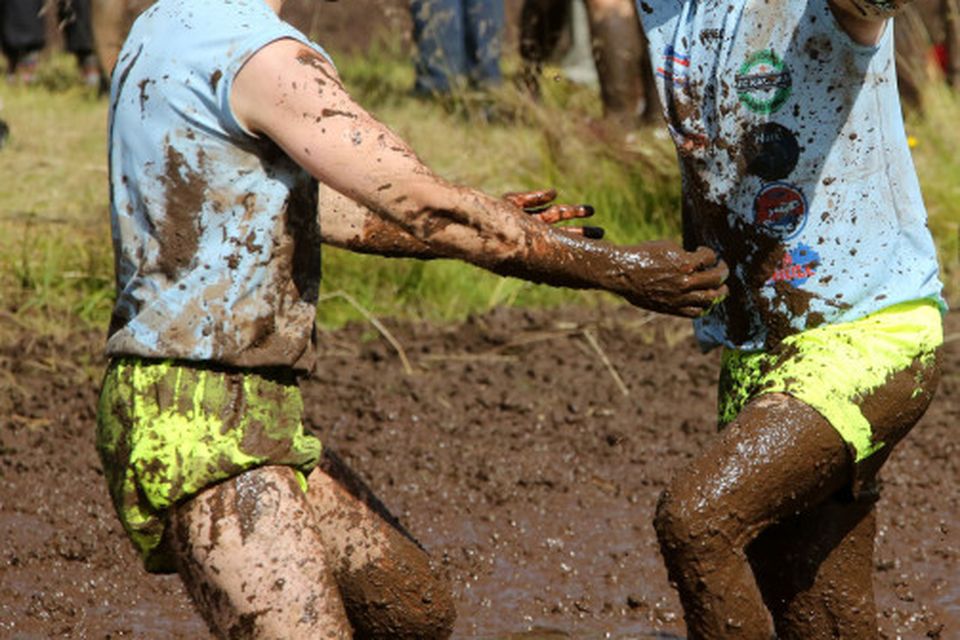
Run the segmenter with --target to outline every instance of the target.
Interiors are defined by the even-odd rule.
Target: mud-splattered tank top
[[[640,0],[637,8],[648,37],[665,115],[680,158],[684,192],[684,237],[689,249],[701,243],[716,249],[731,266],[730,297],[694,324],[703,348],[719,345],[754,350],[771,346],[787,335],[822,324],[850,321],[899,302],[930,297],[943,305],[935,251],[902,121],[894,66],[892,22],[875,48],[858,45],[841,29],[825,0],[732,0],[728,1]]]
[[[312,367],[315,311],[320,275],[320,237],[316,212],[317,182],[268,140],[255,137],[240,126],[229,105],[234,76],[253,53],[276,39],[291,38],[317,49],[304,35],[279,19],[262,0],[160,0],[137,20],[121,52],[112,81],[109,152],[112,227],[118,295],[107,345],[107,354],[208,361],[246,367],[281,366]]]

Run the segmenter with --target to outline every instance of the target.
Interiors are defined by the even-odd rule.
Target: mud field
[[[717,356],[698,354],[686,324],[623,308],[528,312],[503,309],[456,327],[389,324],[416,372],[407,376],[393,348],[367,324],[322,336],[319,372],[305,384],[309,424],[360,472],[425,545],[444,561],[455,584],[459,615],[455,637],[512,638],[683,638],[682,619],[659,559],[651,523],[656,497],[672,471],[700,449],[711,433]],[[39,338],[0,319],[0,498],[0,638],[205,638],[207,633],[176,579],[144,574],[111,511],[92,441],[101,334],[78,334],[60,342]],[[944,380],[931,410],[886,465],[874,575],[880,612],[879,624],[885,638],[960,638],[960,466],[956,427],[960,419],[960,317],[948,318]]]

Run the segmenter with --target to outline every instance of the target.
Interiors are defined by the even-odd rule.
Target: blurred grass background
[[[574,85],[548,70],[540,103],[508,85],[492,98],[465,95],[446,105],[415,99],[408,94],[413,81],[411,64],[400,49],[384,45],[361,56],[337,56],[340,72],[358,100],[412,144],[426,163],[446,178],[496,194],[531,188],[557,186],[562,201],[592,203],[598,212],[594,223],[604,227],[613,243],[634,243],[658,237],[679,237],[679,182],[673,150],[661,126],[636,132],[628,144],[600,124],[601,105],[594,91]],[[28,327],[43,334],[106,326],[113,300],[113,274],[109,228],[106,156],[106,99],[76,82],[73,59],[55,55],[43,64],[37,85],[25,88],[0,82],[0,118],[8,122],[12,134],[0,154],[0,317],[9,326]],[[476,268],[449,261],[389,260],[325,248],[323,292],[346,292],[372,314],[445,322],[503,305],[550,306],[561,304],[594,304],[614,298],[595,293],[560,290],[494,277]],[[908,116],[908,129],[916,143],[914,151],[950,298],[956,302],[960,289],[960,158],[954,150],[960,146],[960,98],[945,87],[930,85],[923,113]],[[361,317],[360,312],[338,298],[320,303],[319,322],[329,329]]]

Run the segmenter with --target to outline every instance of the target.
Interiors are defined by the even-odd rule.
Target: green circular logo
[[[740,68],[735,79],[735,86],[741,101],[749,110],[761,114],[772,114],[779,110],[788,100],[792,92],[792,77],[782,59],[772,50],[764,50],[751,55]]]

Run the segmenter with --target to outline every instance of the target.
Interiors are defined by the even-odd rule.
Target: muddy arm
[[[876,44],[883,32],[887,19],[892,18],[912,4],[914,0],[830,0],[830,5],[838,21],[855,42],[870,46]]]
[[[423,259],[429,259],[437,257],[427,244],[419,240],[399,226],[377,215],[371,210],[325,185],[320,184],[319,215],[322,239],[324,243],[356,252],[375,254],[390,257],[409,257]]]
[[[427,259],[441,257],[424,242],[415,237],[402,227],[325,185],[319,184],[319,218],[323,243],[357,252],[392,257]],[[588,205],[555,204],[556,191],[552,189],[504,194],[503,200],[523,210],[525,214],[545,224],[550,224],[593,216],[593,208]],[[603,236],[603,229],[592,226],[566,226],[562,231],[575,235],[598,239]]]
[[[400,138],[354,102],[345,90],[331,64],[313,50],[293,40],[279,40],[263,48],[248,61],[235,80],[231,99],[236,117],[252,132],[268,136],[321,182],[392,223],[426,246],[434,255],[464,260],[497,273],[560,286],[607,289],[645,308],[691,316],[699,313],[725,292],[722,283],[727,271],[708,248],[689,254],[674,246],[655,243],[635,248],[617,247],[564,233],[527,216],[512,203],[448,183],[428,169]]]

